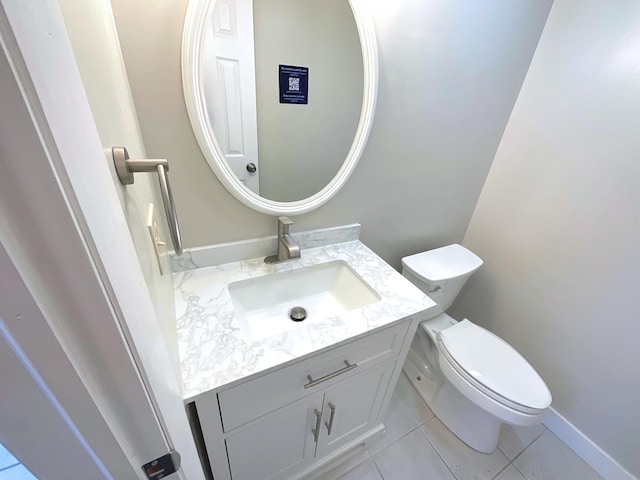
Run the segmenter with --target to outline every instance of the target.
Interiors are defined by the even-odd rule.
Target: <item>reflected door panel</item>
[[[205,42],[204,57],[204,76],[206,101],[210,122],[225,158],[238,179],[254,192],[259,195],[259,173],[257,129],[253,20],[253,0],[218,0],[215,4],[211,20],[213,35],[208,35]]]

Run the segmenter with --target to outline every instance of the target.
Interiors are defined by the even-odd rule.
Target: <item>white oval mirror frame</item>
[[[362,154],[369,136],[376,106],[378,74],[377,48],[374,28],[371,17],[366,12],[366,0],[349,0],[354,16],[362,50],[364,87],[361,114],[353,142],[344,162],[338,172],[328,184],[317,193],[305,199],[288,202],[273,201],[260,196],[250,190],[240,182],[227,163],[211,128],[208,119],[203,88],[202,53],[207,26],[215,0],[189,0],[184,27],[182,46],[182,74],[183,88],[188,115],[196,138],[204,156],[219,180],[234,197],[246,206],[263,213],[275,215],[296,215],[306,213],[320,207],[334,196],[350,177]]]

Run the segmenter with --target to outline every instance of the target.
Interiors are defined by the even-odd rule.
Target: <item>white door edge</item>
[[[0,0],[0,34],[4,56],[10,63],[24,102],[16,113],[15,126],[5,124],[0,202],[2,220],[10,227],[3,233],[2,241],[29,290],[33,295],[132,465],[142,465],[174,446],[182,456],[182,478],[195,479],[204,478],[181,399],[180,389],[172,373],[169,357],[160,335],[149,295],[104,156],[56,0],[46,0],[36,7],[27,2]],[[19,124],[19,118],[31,120],[29,128]]]
[[[50,329],[4,248],[0,245],[0,362],[2,368],[2,404],[0,408],[0,440],[37,478],[68,479],[80,473],[88,478],[111,480],[122,478],[132,478],[136,473],[110,431],[60,345]],[[93,447],[77,425],[92,431],[94,443]],[[70,404],[64,396],[58,397],[54,391],[72,393],[75,404]],[[75,407],[75,420],[67,411],[68,407]],[[38,346],[34,348],[31,338],[38,338]],[[100,444],[95,443],[96,433]],[[81,409],[84,415],[77,414]]]

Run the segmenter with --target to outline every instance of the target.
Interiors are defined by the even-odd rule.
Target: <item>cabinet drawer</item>
[[[218,394],[224,432],[227,432],[243,424],[280,407],[357,373],[375,364],[391,359],[400,353],[410,322],[404,322],[399,325],[386,329],[312,357],[223,391]],[[327,380],[310,385],[309,376],[314,380]],[[354,368],[348,368],[345,362],[351,365],[358,365]]]

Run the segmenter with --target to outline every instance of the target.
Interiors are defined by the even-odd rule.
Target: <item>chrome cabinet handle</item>
[[[314,412],[316,416],[316,422],[315,429],[311,429],[314,436],[314,440],[317,444],[318,440],[320,431],[321,424],[322,414],[318,409],[314,409]]]
[[[351,364],[346,360],[343,362],[346,366],[338,370],[328,374],[315,380],[310,376],[312,375],[307,375],[307,379],[309,380],[309,383],[305,384],[303,388],[307,389],[347,372],[357,367],[357,363]]]
[[[325,422],[325,425],[327,429],[327,435],[330,436],[331,434],[336,408],[334,404],[330,402],[329,401],[328,405],[331,411],[329,422]]]
[[[176,255],[181,255],[183,250],[175,206],[167,174],[169,168],[167,159],[130,159],[127,149],[124,147],[112,147],[112,156],[115,166],[116,172],[120,181],[124,185],[129,185],[134,183],[134,173],[143,172],[158,172],[160,189],[171,237]]]

